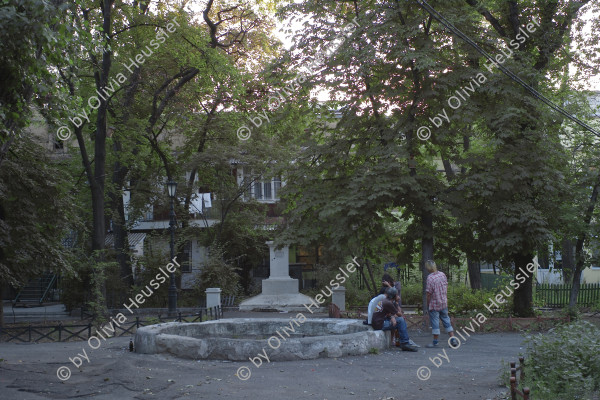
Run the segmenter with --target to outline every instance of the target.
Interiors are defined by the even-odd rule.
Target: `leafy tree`
[[[78,225],[71,194],[69,181],[62,169],[48,158],[46,150],[25,136],[13,144],[0,171],[0,248],[0,292],[5,282],[16,287],[24,285],[28,279],[45,271],[61,272],[70,270],[71,255],[69,251],[63,246],[62,241],[69,229]],[[0,310],[0,325],[4,319]]]
[[[62,50],[72,35],[70,24],[61,23],[62,15],[69,6],[63,1],[49,2],[41,0],[7,0],[0,3],[0,85],[1,89],[0,94],[0,167],[3,162],[11,145],[24,133],[23,129],[31,123],[31,108],[34,104],[41,105],[45,103],[46,97],[55,86],[56,77],[51,71],[52,67],[64,61]]]

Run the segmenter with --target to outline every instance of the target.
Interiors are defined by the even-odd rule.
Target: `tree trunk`
[[[107,116],[108,102],[101,96],[98,97],[99,104],[96,121],[96,130],[94,138],[95,145],[94,158],[94,171],[93,182],[91,186],[92,198],[93,230],[92,228],[92,251],[99,251],[99,257],[95,262],[101,262],[105,259],[103,254],[106,230],[105,215],[105,202],[104,198],[105,192],[106,160]],[[101,3],[103,18],[103,30],[108,48],[103,51],[101,70],[95,73],[97,91],[103,91],[108,84],[112,60],[110,46],[111,42],[109,34],[112,32],[112,0],[105,0]],[[104,307],[106,307],[106,287],[105,282],[101,282],[101,291],[104,298]],[[107,314],[106,309],[104,313]]]
[[[0,328],[3,328],[4,326],[4,315],[3,306],[4,286],[4,282],[1,278],[0,281]]]
[[[422,305],[423,315],[427,315],[428,311],[426,292],[426,281],[429,273],[425,267],[425,261],[430,260],[434,260],[433,224],[433,217],[430,211],[425,211],[422,216],[422,225],[423,233],[421,241],[422,251],[422,259],[420,263],[422,274]]]
[[[564,239],[562,245],[561,257],[562,259],[562,267],[563,281],[566,283],[572,280],[574,270],[575,270],[574,254],[573,253],[574,244],[572,240],[568,239]]]
[[[576,307],[577,303],[578,293],[579,295],[581,277],[584,264],[583,249],[584,240],[578,238],[576,247],[577,261],[572,276],[572,287],[570,293],[569,303],[569,307],[572,308]]]
[[[534,316],[532,298],[533,274],[528,271],[526,267],[527,264],[532,262],[533,258],[533,254],[516,254],[513,259],[515,264],[515,269],[514,274],[515,278],[515,282],[522,282],[515,277],[519,274],[525,278],[525,282],[521,283],[517,289],[515,289],[514,294],[513,312],[516,317],[530,317]]]
[[[109,195],[112,212],[112,224],[114,239],[114,249],[116,253],[116,260],[119,264],[121,281],[128,288],[133,285],[133,276],[131,270],[131,265],[129,255],[128,232],[126,226],[124,204],[123,197],[121,193],[129,169],[121,164],[118,160],[113,165],[112,185],[113,189]],[[115,154],[119,154],[122,150],[120,142],[114,139],[114,148]]]
[[[367,258],[365,256],[365,264],[370,277],[373,289],[373,292],[375,296],[378,294],[377,289],[377,285],[375,280],[374,277],[370,263],[369,263]],[[367,286],[369,286],[368,283],[367,281]]]
[[[131,268],[131,264],[129,254],[128,232],[124,222],[124,205],[122,197],[117,199],[116,210],[119,214],[116,219],[113,219],[114,248],[116,252],[116,259],[120,268],[120,275],[122,283],[128,288],[133,285],[133,276]]]
[[[583,249],[588,234],[584,231],[577,240],[576,245],[576,253],[575,251],[576,262],[573,274],[572,286],[570,296],[569,307],[575,307],[577,304],[577,300],[580,287],[580,281],[585,261],[585,257]],[[597,180],[593,188],[588,207],[584,218],[585,228],[589,227],[594,211],[600,189],[600,175],[598,175]]]
[[[480,263],[472,260],[471,258],[467,258],[468,273],[469,277],[470,285],[472,289],[481,289],[481,280]]]

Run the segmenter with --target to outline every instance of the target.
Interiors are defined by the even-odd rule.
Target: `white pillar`
[[[270,251],[270,274],[269,278],[290,278],[289,273],[289,247],[285,246],[279,249],[276,249],[273,241],[266,242],[269,247]]]
[[[205,290],[206,296],[206,307],[209,308],[220,306],[221,306],[221,289],[219,288],[208,288]]]
[[[333,304],[337,305],[340,311],[345,311],[345,292],[346,290],[344,286],[340,286],[339,288],[335,289],[333,289],[332,302]]]

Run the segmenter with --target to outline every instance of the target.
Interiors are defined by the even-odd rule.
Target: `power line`
[[[424,0],[416,0],[414,1],[427,11],[433,17],[453,33],[462,39],[499,68],[507,76],[522,86],[535,97],[537,98],[553,109],[592,133],[600,138],[600,133],[586,123],[571,114],[558,105],[553,102],[528,84],[510,70],[499,63],[488,53],[483,49],[468,36],[457,28],[449,21]]]

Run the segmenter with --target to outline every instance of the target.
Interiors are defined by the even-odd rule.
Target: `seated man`
[[[403,311],[402,313],[400,293],[398,292],[395,299],[393,303],[397,310],[396,317],[401,317],[404,324],[406,325],[406,320],[405,322]],[[417,348],[422,347],[418,345],[412,340],[412,339],[409,339],[409,344]],[[396,334],[396,347],[400,347],[399,337]]]
[[[398,291],[394,288],[388,288],[386,291],[386,299],[383,300],[381,304],[381,309],[377,308],[373,315],[372,321],[372,325],[375,330],[396,330],[400,339],[400,348],[404,351],[418,351],[417,347],[410,344],[410,340],[408,335],[406,322],[405,322],[403,317],[397,315],[399,312],[393,302],[396,298]]]
[[[380,294],[372,299],[369,303],[368,308],[368,313],[367,324],[370,325],[372,324],[372,317],[379,303],[383,301],[386,297],[384,294]]]

